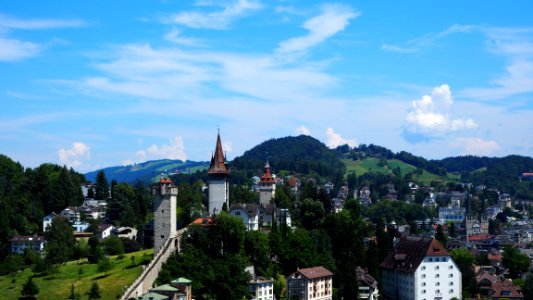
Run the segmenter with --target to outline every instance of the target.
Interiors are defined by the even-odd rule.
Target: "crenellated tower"
[[[164,244],[168,238],[175,237],[177,226],[176,207],[178,191],[177,187],[172,185],[172,181],[168,178],[162,177],[159,182],[153,189],[154,201],[154,253],[158,252]]]
[[[211,159],[211,163],[208,172],[208,191],[209,195],[208,210],[208,215],[215,215],[220,213],[224,204],[228,205],[229,191],[229,184],[228,180],[229,174],[225,156],[222,147],[220,132],[218,132],[215,151]]]

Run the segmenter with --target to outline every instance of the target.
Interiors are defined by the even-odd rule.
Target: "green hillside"
[[[37,299],[67,299],[70,293],[72,284],[74,284],[75,290],[83,297],[80,299],[86,299],[86,294],[95,280],[97,282],[101,290],[102,299],[117,299],[124,292],[125,288],[135,281],[142,271],[142,264],[152,259],[153,249],[126,254],[121,260],[115,256],[111,256],[112,269],[105,274],[97,271],[97,264],[87,264],[85,259],[80,261],[72,261],[60,266],[57,274],[49,276],[36,276],[29,267],[12,275],[0,276],[0,291],[1,299],[18,299],[21,295],[22,287],[29,277],[33,276],[33,280],[39,289]],[[136,257],[133,264],[131,259],[131,256]]]
[[[359,176],[368,173],[393,174],[393,169],[399,168],[402,175],[415,171],[417,168],[412,165],[396,159],[392,159],[386,160],[386,164],[380,163],[380,159],[373,157],[368,157],[362,160],[342,159],[342,161],[346,166],[346,175],[354,171],[358,177]],[[423,170],[422,174],[414,174],[413,179],[418,182],[428,184],[434,181],[444,181],[457,180],[458,176],[450,174],[447,176],[439,176],[430,172]]]

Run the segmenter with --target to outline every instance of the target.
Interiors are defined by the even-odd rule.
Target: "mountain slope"
[[[204,170],[208,168],[209,164],[208,162],[201,162],[174,160],[165,159],[161,160],[157,160],[126,166],[117,166],[101,169],[91,172],[85,174],[86,179],[95,183],[96,176],[99,171],[103,170],[106,176],[109,181],[114,180],[118,182],[123,182],[132,183],[138,180],[146,182],[151,182],[163,172],[172,174],[179,173],[192,173]]]
[[[238,170],[262,170],[268,158],[270,164],[275,171],[286,170],[302,174],[311,174],[315,173],[324,177],[334,177],[344,173],[345,167],[341,161],[339,153],[326,147],[323,143],[310,136],[302,135],[294,137],[292,136],[268,140],[245,152],[242,156],[235,158],[231,164],[231,167]]]

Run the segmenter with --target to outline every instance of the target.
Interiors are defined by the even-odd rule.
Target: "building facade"
[[[396,246],[381,264],[382,274],[382,294],[386,299],[397,300],[444,300],[454,298],[462,299],[461,272],[447,251],[436,239],[428,237],[410,236],[406,236],[401,239]]]
[[[314,300],[332,300],[332,281],[333,273],[321,266],[320,266],[310,268],[300,269],[288,276],[286,280],[287,284],[287,292],[286,297],[287,299]]]
[[[162,177],[158,185],[154,187],[153,191],[154,199],[154,253],[157,253],[165,243],[167,239],[175,236],[177,224],[176,208],[178,189],[176,186],[172,186],[171,179]]]

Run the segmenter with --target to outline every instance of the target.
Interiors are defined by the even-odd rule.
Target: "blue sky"
[[[310,1],[123,1],[6,1],[0,8],[0,132],[1,152],[31,168],[45,162],[65,164],[81,171],[162,158],[208,160],[214,147],[218,127],[229,159],[267,139],[302,134],[312,135],[332,147],[346,143],[353,145],[374,143],[398,151],[405,150],[431,159],[467,154],[501,156],[510,154],[533,155],[533,4],[529,1],[409,1],[343,1],[332,2]]]

